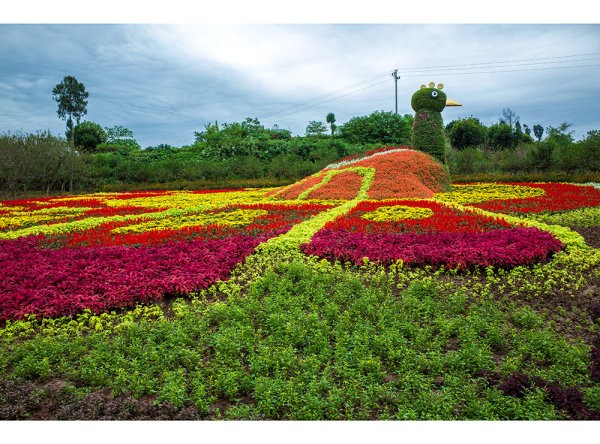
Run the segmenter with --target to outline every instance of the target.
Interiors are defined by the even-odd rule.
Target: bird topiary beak
[[[449,99],[447,99],[446,102],[446,106],[461,106],[463,105],[453,100]]]

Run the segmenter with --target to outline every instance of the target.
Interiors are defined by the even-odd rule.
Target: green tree
[[[107,138],[106,143],[114,143],[121,139],[130,139],[134,138],[133,132],[129,129],[120,125],[116,125],[112,127],[106,127],[104,128]]]
[[[141,149],[141,147],[135,139],[131,130],[125,127],[118,125],[104,128],[106,135],[106,141],[98,145],[97,148],[100,151],[133,151]]]
[[[97,146],[107,141],[107,136],[105,131],[99,124],[89,121],[84,121],[76,126],[74,132],[74,142],[75,146],[82,149],[83,151],[92,152],[96,151]]]
[[[548,126],[547,131],[547,136],[544,142],[540,143],[537,150],[543,153],[544,148],[551,156],[557,159],[561,169],[569,172],[574,171],[579,168],[582,161],[578,151],[578,146],[574,143],[573,136],[573,131],[567,131],[572,125],[566,122],[564,122],[557,127]],[[538,169],[546,170],[543,167]],[[546,169],[550,167],[547,165]]]
[[[326,122],[330,125],[331,133],[332,137],[334,137],[334,132],[337,127],[335,124],[336,120],[334,113],[328,113],[326,117]]]
[[[68,182],[70,191],[72,190],[74,176],[80,174],[83,168],[81,157],[68,144],[65,139],[56,137],[46,130],[35,134],[11,133],[0,134],[0,189],[5,193],[10,193],[15,199],[19,193],[44,190],[47,194],[54,188],[56,184],[61,183],[63,191]]]
[[[80,82],[73,76],[65,76],[62,82],[56,85],[52,91],[54,100],[58,103],[58,108],[57,113],[59,118],[66,119],[67,133],[72,146],[74,146],[74,142],[75,133],[74,129],[76,124],[79,124],[81,117],[87,113],[87,99],[90,95],[85,89],[84,84]]]
[[[511,148],[515,146],[517,141],[513,132],[511,128],[508,124],[504,123],[500,123],[492,125],[488,128],[488,142],[491,147],[495,149],[504,149]]]
[[[600,171],[600,130],[592,130],[587,133],[585,138],[576,143],[580,156],[581,162],[579,167],[583,169],[586,168],[595,171]]]
[[[310,137],[316,136],[316,137],[325,135],[327,131],[326,124],[320,121],[309,121],[305,131],[305,136]]]
[[[501,123],[506,123],[511,129],[512,131],[513,127],[513,124],[519,120],[519,116],[514,111],[509,108],[504,108],[502,111],[502,116]]]
[[[560,145],[567,145],[573,142],[573,131],[566,131],[573,125],[564,121],[557,127],[548,126],[547,131],[548,134],[547,138],[554,141]]]
[[[533,126],[533,131],[535,136],[538,140],[539,143],[539,140],[540,142],[544,132],[544,128],[541,125],[537,124]]]
[[[463,149],[467,147],[472,147],[480,145],[485,142],[487,134],[487,128],[480,122],[478,118],[471,117],[463,119],[459,119],[451,122],[446,126],[449,140],[452,147],[458,149]]]
[[[413,119],[413,115],[408,115],[402,116],[393,112],[376,111],[367,116],[354,117],[339,127],[339,137],[350,143],[357,144],[407,145],[410,144],[411,136],[411,126]]]
[[[557,144],[553,141],[546,140],[546,141],[536,144],[534,148],[528,152],[528,160],[531,166],[536,169],[540,171],[545,172],[550,169],[554,162],[554,158],[557,146]]]

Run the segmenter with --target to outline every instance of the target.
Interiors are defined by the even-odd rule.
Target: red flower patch
[[[321,173],[308,177],[286,188],[281,192],[277,192],[280,190],[273,190],[265,195],[275,195],[277,198],[293,200],[296,199],[304,192],[316,185],[322,181],[326,173],[322,171]]]
[[[510,224],[500,217],[496,218],[480,215],[474,212],[464,212],[436,202],[416,200],[392,200],[382,202],[364,201],[359,204],[351,211],[347,215],[325,225],[324,229],[340,230],[364,233],[430,233],[428,234],[447,232],[479,232],[511,228]],[[396,221],[375,221],[362,218],[365,213],[371,212],[382,206],[393,206],[400,205],[410,207],[427,208],[433,211],[433,216],[421,219],[404,219]]]
[[[546,195],[521,199],[514,199],[496,200],[470,205],[487,211],[511,214],[518,214],[552,212],[565,211],[588,207],[593,207],[600,206],[600,190],[594,187],[560,183],[506,183],[509,185],[517,185],[543,189]]]

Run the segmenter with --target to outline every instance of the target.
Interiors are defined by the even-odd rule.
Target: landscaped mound
[[[447,191],[450,186],[449,176],[444,166],[425,153],[405,147],[387,147],[367,153],[361,157],[354,156],[346,158],[303,180],[283,189],[271,192],[274,197],[286,199],[336,199],[349,200],[356,197],[365,178],[359,174],[359,170],[370,169],[374,171],[374,177],[368,188],[367,196],[372,199],[405,198],[432,198],[437,192]]]

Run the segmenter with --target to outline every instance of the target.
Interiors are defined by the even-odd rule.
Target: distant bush
[[[511,127],[504,123],[499,123],[490,126],[487,131],[488,135],[488,142],[489,146],[497,150],[512,148],[516,145],[518,141]]]
[[[75,126],[74,141],[76,147],[85,151],[91,152],[95,151],[97,146],[107,141],[107,136],[105,131],[99,124],[89,121],[85,121]]]
[[[346,142],[357,144],[405,145],[410,145],[411,136],[412,116],[403,116],[390,112],[380,111],[376,111],[367,116],[354,117],[344,124],[338,127],[339,135]]]
[[[470,118],[460,119],[449,123],[446,127],[448,138],[452,147],[458,149],[462,149],[481,145],[486,141],[487,133],[487,129],[477,118],[471,117]]]

